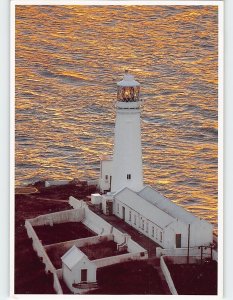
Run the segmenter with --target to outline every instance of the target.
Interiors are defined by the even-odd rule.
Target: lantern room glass
[[[140,87],[140,86],[129,87],[125,86],[118,86],[117,95],[117,101],[124,102],[134,102],[139,101]]]

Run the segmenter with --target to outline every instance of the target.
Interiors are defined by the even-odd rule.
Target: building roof
[[[139,195],[137,193],[126,187],[114,195],[115,198],[137,212],[140,212],[140,214],[161,228],[163,228],[175,221],[175,218],[157,208],[157,207],[144,199]]]
[[[181,221],[186,224],[190,224],[200,219],[183,208],[174,203],[173,202],[162,195],[156,190],[149,186],[145,186],[142,190],[138,192],[138,195],[166,213],[172,217]]]
[[[88,259],[85,254],[74,245],[61,257],[62,262],[71,270],[78,262],[84,258],[86,258]]]

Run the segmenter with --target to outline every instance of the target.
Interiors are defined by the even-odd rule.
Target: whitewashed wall
[[[66,248],[67,250],[69,249],[74,245],[78,248],[85,246],[93,245],[96,244],[100,243],[104,241],[110,241],[114,238],[112,234],[108,234],[110,235],[96,236],[90,237],[73,240],[57,243],[52,244],[44,246],[47,252],[48,251],[55,248],[56,249],[57,247],[61,247],[65,250]]]
[[[97,268],[99,268],[112,265],[119,263],[125,262],[133,260],[141,260],[148,259],[148,255],[146,252],[144,256],[141,256],[141,253],[126,253],[128,254],[123,254],[115,256],[108,257],[95,260],[91,261],[96,264]]]
[[[54,224],[70,222],[80,222],[83,220],[84,216],[84,209],[82,208],[77,208],[79,209],[74,209],[57,212],[43,215],[41,215],[35,218],[27,220],[33,225],[31,226],[51,225],[51,226]]]
[[[32,226],[28,220],[26,220],[25,223],[25,227],[29,238],[32,238],[33,243],[32,246],[35,252],[37,253],[38,257],[41,257],[43,262],[45,265],[45,272],[47,273],[50,271],[53,275],[53,277],[54,281],[53,286],[57,294],[63,294],[63,292],[57,275],[56,270],[49,258],[44,248],[34,230]]]
[[[204,245],[208,245],[213,242],[213,225],[209,223],[204,220],[199,220],[191,224],[190,239],[190,246]]]
[[[115,198],[113,208],[114,206],[114,214],[118,217],[122,219],[123,219],[122,207],[124,206],[125,208],[125,222],[127,223],[146,236],[155,242],[163,247],[164,245],[164,230],[155,224],[145,218],[144,216],[130,208],[124,204],[123,204]],[[162,242],[160,239],[160,235],[162,232]],[[154,226],[154,237],[153,234],[152,229]],[[131,221],[130,218],[130,210],[131,212]],[[143,227],[143,221],[144,223],[144,230]]]
[[[160,261],[160,266],[165,278],[169,288],[172,295],[178,295],[178,294],[173,281],[170,273],[164,260],[163,256],[161,256]]]
[[[102,160],[100,163],[100,167],[101,171],[99,183],[100,183],[100,188],[101,192],[105,191],[110,189],[110,176],[112,176],[112,160]],[[106,174],[108,177],[108,179],[105,178]]]
[[[88,227],[93,231],[99,235],[103,235],[111,233],[112,227],[112,225],[108,223],[103,219],[90,210],[86,205],[84,208],[85,210],[85,214],[84,212],[85,217],[83,220],[83,224],[84,224]]]
[[[56,186],[66,185],[70,183],[70,180],[54,180],[52,181],[45,181],[45,187]]]
[[[183,248],[167,249],[163,249],[159,247],[157,247],[156,250],[156,256],[159,257],[162,255],[169,256],[187,256],[188,252],[188,248],[187,247]],[[198,249],[198,247],[194,247],[189,249],[189,255],[192,256],[200,257],[201,255],[201,249]],[[211,256],[211,252],[210,248],[204,249],[203,247],[203,258],[208,258]]]
[[[64,281],[71,291],[75,292],[75,288],[71,285],[74,283],[80,283],[81,281],[81,269],[87,269],[87,281],[90,282],[96,282],[96,270],[97,268],[95,264],[85,257],[77,263],[73,268],[72,270],[69,270],[67,266],[63,263],[62,266],[62,272],[63,276],[62,276]]]

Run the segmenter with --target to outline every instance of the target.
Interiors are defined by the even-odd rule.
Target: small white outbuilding
[[[96,272],[97,268],[95,264],[89,260],[87,256],[80,250],[74,245],[61,257],[62,263],[62,276],[65,283],[70,290],[74,293],[79,293],[79,289],[83,290],[83,285],[90,284],[86,286],[88,290],[92,283],[95,287],[96,279]],[[79,287],[80,284],[80,289]]]

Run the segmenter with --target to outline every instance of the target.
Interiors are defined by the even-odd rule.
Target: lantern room
[[[140,83],[135,80],[133,75],[129,74],[127,70],[126,70],[124,75],[123,80],[117,83],[117,101],[122,102],[135,102],[140,101],[139,96],[140,98]]]

